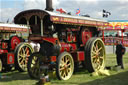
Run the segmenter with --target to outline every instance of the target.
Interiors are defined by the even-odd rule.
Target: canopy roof
[[[36,15],[37,15],[41,18],[42,18],[47,15],[49,15],[50,21],[54,22],[52,23],[66,24],[79,25],[83,26],[87,25],[92,26],[106,26],[104,25],[108,22],[107,21],[98,19],[90,18],[91,17],[76,16],[64,14],[61,14],[48,11],[44,10],[34,9],[33,10],[29,10],[25,11],[22,12],[15,16],[17,17],[14,18],[14,22],[17,23],[18,23],[18,18],[19,20],[21,16],[27,18],[29,20],[31,16]]]
[[[128,28],[128,20],[112,20],[110,21],[109,22],[109,23],[107,27],[106,26],[105,30],[127,30]]]
[[[26,25],[20,25],[12,24],[0,23],[0,31],[11,31],[9,32],[16,31],[23,32],[27,32],[28,28]]]

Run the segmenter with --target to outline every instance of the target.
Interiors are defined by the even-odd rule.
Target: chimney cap
[[[52,0],[46,0],[46,6],[45,10],[52,11],[54,10],[52,6]]]

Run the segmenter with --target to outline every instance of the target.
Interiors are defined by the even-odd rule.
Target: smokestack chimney
[[[55,10],[52,8],[52,0],[46,0],[46,9],[45,10],[51,11]]]

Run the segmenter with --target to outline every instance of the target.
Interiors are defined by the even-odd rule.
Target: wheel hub
[[[67,64],[65,64],[64,67],[65,71],[67,68]]]

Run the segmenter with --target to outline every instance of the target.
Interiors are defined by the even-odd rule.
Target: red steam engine
[[[5,24],[1,23],[0,26],[0,72],[3,71],[10,71],[12,68],[13,67],[15,66],[17,70],[21,71],[25,71],[24,67],[27,65],[25,65],[26,63],[24,62],[26,58],[30,55],[29,50],[31,50],[30,52],[32,52],[34,51],[27,47],[27,49],[28,53],[25,55],[20,55],[18,54],[24,51],[25,51],[27,50],[23,50],[25,49],[27,44],[21,45],[21,43],[22,43],[26,40],[24,40],[22,35],[27,34],[28,34],[28,27],[26,26],[22,26],[14,24]],[[26,57],[23,61],[23,56],[27,56]],[[22,61],[22,63],[18,62],[21,61]],[[20,48],[18,47],[22,47],[22,49]]]
[[[41,74],[43,74],[47,73],[47,69],[49,71],[56,71],[57,78],[61,80],[68,80],[72,75],[77,65],[82,64],[89,72],[93,72],[102,68],[104,68],[105,64],[105,49],[103,41],[99,38],[97,38],[98,34],[99,33],[98,28],[102,29],[105,25],[107,22],[103,20],[95,19],[87,17],[79,16],[74,16],[66,14],[58,14],[51,11],[53,11],[52,4],[51,0],[47,0],[47,10],[42,10],[36,9],[24,11],[16,15],[14,22],[17,24],[25,24],[30,25],[30,26],[32,33],[29,37],[29,42],[32,42],[36,44],[39,43],[40,45],[39,47],[37,46],[36,48],[40,48],[39,51],[32,53],[28,61],[28,66],[27,66],[30,77],[35,78],[39,78]]]

